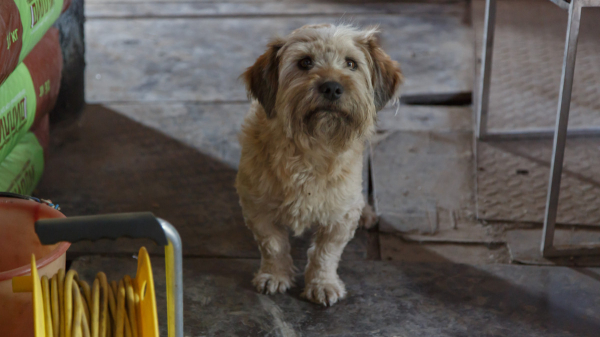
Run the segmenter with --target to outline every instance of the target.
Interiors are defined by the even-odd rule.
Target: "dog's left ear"
[[[278,87],[278,83],[279,61],[277,55],[278,51],[284,44],[281,39],[276,39],[269,43],[267,51],[256,60],[255,64],[247,69],[242,76],[245,82],[249,95],[257,99],[265,111],[268,118],[272,118],[275,114],[274,109]]]
[[[379,44],[376,34],[378,32],[376,28],[369,29],[361,42],[365,47],[372,61],[372,83],[374,90],[374,99],[377,112],[381,110],[389,101],[397,96],[399,88],[403,81],[403,76],[398,63],[390,58],[382,49]]]

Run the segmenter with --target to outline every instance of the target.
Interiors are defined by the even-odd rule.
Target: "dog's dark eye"
[[[356,70],[358,66],[356,62],[354,60],[348,59],[346,61],[346,66],[352,70]]]
[[[312,68],[313,64],[312,60],[308,57],[304,57],[306,58],[301,59],[298,63],[299,68],[306,70]]]

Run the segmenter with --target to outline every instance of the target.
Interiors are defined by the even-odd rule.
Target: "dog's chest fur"
[[[324,174],[312,165],[306,163],[306,159],[300,163],[291,166],[290,171],[279,177],[278,183],[281,184],[281,195],[277,199],[281,200],[278,210],[279,220],[290,227],[293,231],[299,234],[307,227],[313,224],[319,224],[324,225],[342,222],[349,212],[353,209],[362,209],[364,203],[361,192],[361,172],[362,160],[348,154],[348,158],[342,158],[336,163],[331,163],[330,174]]]
[[[345,221],[349,213],[358,209],[358,215],[364,204],[362,193],[362,142],[341,153],[313,148],[309,152],[301,150],[281,132],[269,125],[270,121],[251,111],[244,124],[241,136],[242,154],[236,186],[245,212],[253,213],[268,212],[274,217],[273,221],[289,227],[298,235],[313,224],[325,225]]]

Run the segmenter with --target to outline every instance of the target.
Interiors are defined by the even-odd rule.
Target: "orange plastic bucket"
[[[25,337],[34,336],[32,298],[30,293],[12,293],[12,278],[16,276],[31,275],[31,253],[35,254],[37,259],[36,263],[40,277],[44,275],[51,277],[61,268],[65,268],[66,252],[71,243],[63,242],[54,245],[42,246],[35,232],[34,225],[35,221],[41,219],[65,217],[62,213],[45,204],[33,201],[7,197],[0,197],[0,336],[13,337]]]

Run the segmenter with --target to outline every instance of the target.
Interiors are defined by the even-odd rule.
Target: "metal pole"
[[[181,239],[176,229],[169,223],[163,219],[157,218],[162,227],[171,247],[173,248],[172,261],[167,263],[166,273],[167,279],[167,289],[172,284],[174,298],[173,304],[174,308],[173,309],[174,317],[168,317],[169,322],[168,333],[169,337],[184,337],[183,324],[183,278],[182,255],[182,244]],[[168,259],[170,254],[166,254],[165,259]],[[168,270],[170,265],[173,270]],[[170,306],[171,302],[166,304]],[[168,316],[172,316],[170,312]],[[170,325],[174,322],[174,326]]]
[[[560,89],[557,115],[553,147],[553,151],[550,174],[542,241],[541,246],[541,251],[543,256],[548,256],[552,253],[561,178],[562,171],[570,105],[576,58],[577,44],[580,25],[581,9],[582,8],[580,0],[572,0],[569,10],[569,21],[567,31]]]
[[[486,5],[482,49],[480,78],[478,90],[477,105],[477,124],[476,135],[478,139],[484,139],[487,133],[487,127],[489,100],[490,85],[491,81],[492,59],[493,54],[494,38],[496,15],[496,0],[486,0]]]

